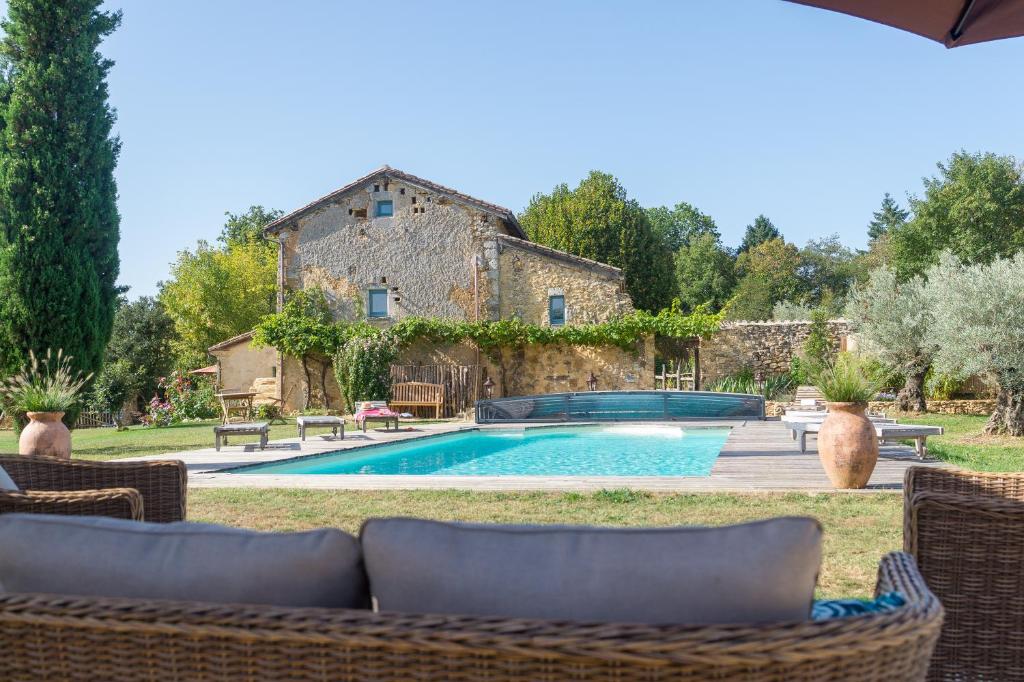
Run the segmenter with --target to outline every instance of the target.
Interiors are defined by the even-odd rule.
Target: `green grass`
[[[213,425],[219,424],[219,420],[206,420],[158,428],[135,426],[119,432],[112,428],[77,429],[72,432],[72,457],[78,459],[99,460],[116,459],[214,447]],[[270,426],[270,439],[294,438],[297,434],[294,418],[286,418],[286,424],[275,424]],[[16,453],[18,449],[18,438],[12,430],[2,430],[0,434],[0,453]],[[232,436],[231,445],[260,442],[258,436]],[[419,425],[429,423],[433,420],[403,420],[402,425]],[[351,421],[347,421],[346,429],[356,428]]]
[[[260,489],[193,489],[189,493],[189,519],[266,530],[297,530],[328,526],[356,532],[365,518],[396,515],[445,520],[516,523],[549,523],[627,526],[717,525],[784,515],[806,515],[819,519],[825,530],[823,569],[819,581],[819,593],[825,597],[868,596],[873,592],[878,562],[882,555],[902,546],[902,496],[898,494],[655,494],[629,490],[602,491],[593,493],[485,492],[416,490],[404,491],[339,491]]]
[[[942,426],[946,430],[943,436],[929,437],[927,442],[929,454],[959,467],[979,471],[1012,472],[1024,471],[1024,438],[988,436],[982,432],[988,417],[981,416],[929,414],[901,417],[899,422]]]

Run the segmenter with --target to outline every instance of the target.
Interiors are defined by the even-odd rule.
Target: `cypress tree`
[[[30,349],[44,355],[47,349],[62,349],[82,372],[97,372],[111,331],[117,295],[119,220],[113,174],[121,142],[111,134],[116,115],[108,104],[107,75],[113,63],[98,52],[99,43],[119,25],[121,14],[99,11],[101,0],[9,0],[0,52],[0,293],[0,373],[20,369]]]

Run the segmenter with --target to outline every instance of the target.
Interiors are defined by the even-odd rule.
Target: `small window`
[[[368,317],[375,318],[388,317],[388,293],[387,289],[370,289],[368,293]]]
[[[565,302],[564,295],[554,295],[549,297],[549,323],[553,326],[560,326],[565,324]]]
[[[375,217],[388,217],[393,216],[393,201],[389,200],[384,200],[376,202],[376,206]]]

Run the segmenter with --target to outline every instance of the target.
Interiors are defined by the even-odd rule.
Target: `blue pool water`
[[[729,428],[688,428],[676,425],[638,425],[579,426],[471,431],[368,448],[362,448],[282,463],[257,466],[238,471],[244,474],[356,474],[471,476],[708,476],[729,432]]]

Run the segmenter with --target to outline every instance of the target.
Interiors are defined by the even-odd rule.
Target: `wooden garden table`
[[[252,418],[253,408],[253,401],[257,393],[249,391],[235,391],[227,390],[216,394],[222,409],[222,424],[230,423],[232,412],[245,411],[241,416],[243,421],[248,421]]]

